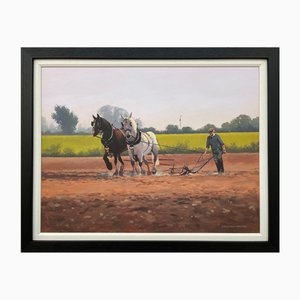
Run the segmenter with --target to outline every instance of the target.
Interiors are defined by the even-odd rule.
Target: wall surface
[[[292,271],[300,268],[298,254],[300,249],[298,235],[299,206],[298,177],[299,161],[291,149],[291,139],[299,148],[299,140],[294,139],[297,134],[297,111],[299,79],[299,19],[296,1],[208,1],[167,1],[155,0],[148,2],[134,0],[122,1],[57,1],[3,1],[0,20],[1,36],[0,92],[2,106],[0,122],[2,131],[1,148],[1,202],[0,217],[1,243],[0,251],[1,299],[104,299],[258,299],[283,299],[287,294],[299,299],[298,278]],[[20,254],[20,47],[35,47],[95,46],[102,47],[114,46],[125,47],[145,46],[188,47],[224,47],[231,46],[242,47],[279,46],[281,50],[281,234],[281,254],[76,254]]]

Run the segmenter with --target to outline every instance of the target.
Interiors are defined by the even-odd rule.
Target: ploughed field
[[[179,167],[185,164],[193,166],[198,158],[198,154],[161,154],[157,175],[129,176],[130,163],[125,155],[125,173],[123,177],[111,177],[112,172],[108,171],[101,157],[42,157],[42,187],[41,224],[42,232],[231,232],[259,232],[259,157],[257,153],[230,153],[223,155],[226,175],[216,175],[213,160],[197,174],[185,176],[169,175],[168,170],[173,163]]]

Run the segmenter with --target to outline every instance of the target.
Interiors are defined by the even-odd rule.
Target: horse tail
[[[156,156],[156,160],[155,165],[158,166],[160,165],[159,158],[157,154]],[[153,151],[152,154],[152,161],[154,165],[154,160],[155,162]]]
[[[158,166],[159,164],[159,160],[158,156],[159,146],[157,139],[154,133],[152,132],[147,132],[148,136],[150,136],[153,144],[151,153],[152,155],[152,161],[154,165],[155,163],[155,166]]]

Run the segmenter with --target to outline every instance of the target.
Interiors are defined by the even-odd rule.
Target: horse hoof
[[[112,164],[107,164],[107,166],[108,170],[112,170]]]
[[[157,170],[152,170],[152,173],[153,175],[157,173]]]
[[[114,172],[113,175],[114,176],[118,176],[119,175],[118,172]]]
[[[122,165],[119,170],[119,175],[122,176],[124,175],[124,168]]]

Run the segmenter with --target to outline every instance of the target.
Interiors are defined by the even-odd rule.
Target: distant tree
[[[178,125],[169,124],[166,128],[166,133],[178,133],[179,131]]]
[[[189,126],[185,126],[183,127],[182,128],[182,133],[190,133],[194,132],[193,128]]]
[[[49,130],[46,118],[43,116],[42,115],[41,122],[41,129],[42,133],[44,133],[48,131]]]
[[[210,128],[215,128],[217,127],[213,124],[208,124],[210,123],[207,124],[204,126],[200,128],[201,133],[202,132],[207,133]]]
[[[121,126],[122,116],[127,117],[129,116],[129,114],[127,110],[116,106],[107,105],[103,105],[98,111],[99,115],[104,118],[116,127],[120,128]]]
[[[253,129],[251,125],[251,118],[247,115],[240,115],[234,119],[230,122],[230,127],[231,131],[242,131],[240,132],[248,131],[252,131]]]
[[[58,133],[60,131],[58,127],[59,126],[56,126],[54,122],[52,122],[48,124],[48,132],[53,133]]]
[[[211,128],[215,128],[217,132],[218,131],[229,132],[243,132],[258,131],[259,129],[259,117],[258,117],[251,119],[251,117],[247,115],[243,114],[240,115],[229,122],[226,122],[221,125],[221,128],[217,128],[216,126],[212,124],[208,124],[194,131],[197,132],[207,132]]]
[[[230,123],[228,122],[226,122],[221,125],[221,130],[227,132],[231,131]]]
[[[253,118],[251,121],[251,126],[253,127],[254,131],[259,131],[259,117],[255,117],[257,118]]]
[[[141,129],[143,130],[141,131],[146,132],[150,131],[154,133],[155,133],[159,132],[153,127],[145,127]]]
[[[92,130],[92,128],[90,127],[85,127],[81,124],[80,123],[77,127],[77,129],[76,133],[79,134],[91,134]]]
[[[221,129],[222,131],[231,132],[241,132],[258,131],[259,129],[259,117],[258,117],[251,119],[250,116],[246,115],[240,115],[230,122],[226,122],[222,124]]]
[[[135,120],[137,124],[138,128],[142,128],[143,127],[143,123],[141,119],[139,118],[135,118]]]
[[[125,109],[120,107],[108,105],[103,105],[98,111],[99,115],[107,120],[116,127],[119,128],[121,127],[122,117],[128,117],[129,115],[128,111]],[[139,128],[142,128],[143,124],[142,120],[139,118],[135,118],[135,120]],[[133,116],[134,118],[134,113]]]
[[[51,116],[53,118],[60,128],[63,134],[72,134],[75,132],[78,121],[78,117],[65,106],[62,106],[56,105],[54,109],[54,111]]]

